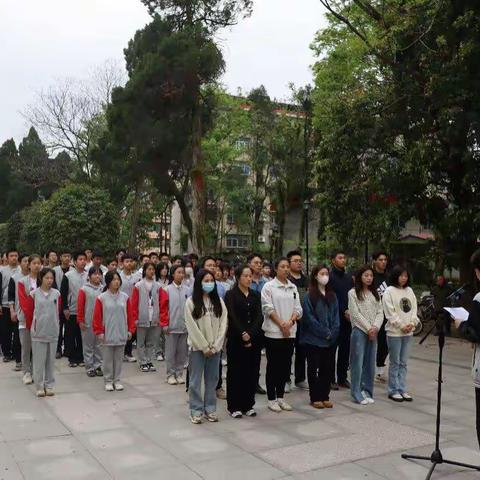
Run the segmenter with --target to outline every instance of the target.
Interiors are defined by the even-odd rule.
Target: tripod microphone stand
[[[463,463],[450,460],[444,459],[440,449],[441,408],[442,396],[443,370],[443,351],[445,343],[445,324],[437,318],[432,327],[424,336],[418,344],[423,344],[437,326],[439,332],[438,339],[439,351],[437,385],[437,406],[436,419],[435,448],[430,457],[405,454],[400,455],[403,459],[428,461],[432,464],[425,480],[430,480],[437,465],[444,464],[452,465],[480,471],[480,465],[478,466]]]

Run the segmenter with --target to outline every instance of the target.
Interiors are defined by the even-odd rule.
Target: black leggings
[[[480,447],[480,388],[475,388],[475,392],[476,410],[476,427],[477,437],[479,445]]]
[[[274,400],[284,397],[284,392],[286,380],[291,372],[292,358],[295,338],[274,339],[266,337],[265,342],[267,360],[266,381],[268,400]]]
[[[385,319],[378,333],[377,338],[377,348],[376,365],[378,368],[385,367],[386,359],[388,355],[388,348],[385,328],[387,320]]]
[[[306,352],[307,362],[307,369],[309,388],[310,399],[311,403],[322,401],[328,401],[331,387],[331,372],[335,365],[335,347],[326,347],[324,348],[311,345],[305,345],[304,347]]]

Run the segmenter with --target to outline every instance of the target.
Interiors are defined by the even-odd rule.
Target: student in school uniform
[[[84,366],[82,340],[80,328],[77,322],[77,304],[79,291],[86,283],[88,275],[85,269],[87,258],[85,252],[76,252],[73,256],[74,266],[75,268],[63,275],[60,291],[64,308],[63,312],[66,320],[65,329],[65,345],[69,361],[69,367]]]
[[[102,353],[99,340],[93,331],[93,312],[96,298],[103,292],[103,275],[102,271],[99,267],[93,266],[88,270],[88,279],[86,284],[80,288],[78,296],[77,307],[77,321],[81,331],[83,354],[87,376],[92,378],[98,376],[103,376],[102,365]]]
[[[10,308],[8,300],[8,286],[11,277],[20,271],[18,264],[18,253],[16,249],[11,249],[6,252],[6,258],[7,264],[0,268],[1,279],[0,298],[1,302],[0,325],[0,341],[3,357],[3,362],[9,362],[15,359],[18,359],[19,352],[14,350],[13,339],[15,323],[11,321],[10,314]],[[18,347],[19,343],[15,345]]]
[[[136,267],[136,263],[134,257],[129,254],[124,254],[122,258],[122,270],[120,271],[120,275],[122,282],[120,289],[124,293],[131,299],[135,284],[141,280],[141,276],[135,271]],[[127,341],[124,354],[124,361],[131,363],[135,363],[137,360],[133,355],[132,348],[133,350],[133,343],[136,337],[133,337]]]
[[[220,359],[228,324],[227,310],[223,301],[219,296],[213,273],[202,269],[196,276],[192,297],[187,300],[185,307],[185,318],[188,335],[188,343],[191,349],[189,365],[189,374],[190,418],[193,424],[201,424],[204,416],[210,422],[218,422],[218,417],[216,412],[217,406],[216,387],[218,380]],[[204,395],[202,395],[202,380],[205,384]]]
[[[93,324],[93,331],[99,338],[102,345],[103,355],[103,368],[105,387],[105,391],[120,391],[124,390],[124,386],[120,382],[123,361],[124,351],[127,340],[131,339],[135,330],[135,325],[130,300],[127,294],[121,291],[122,280],[120,276],[117,272],[107,272],[104,279],[106,284],[105,290],[96,300],[94,309]]]
[[[36,388],[36,393],[37,397],[53,396],[55,383],[54,372],[54,367],[56,348],[56,344],[58,340],[59,320],[59,316],[61,309],[61,296],[60,292],[52,287],[54,282],[55,276],[54,271],[48,267],[41,270],[38,275],[38,279],[39,287],[30,293],[32,300],[26,307],[26,324],[31,333],[33,361],[33,377]]]
[[[172,267],[172,273],[173,281],[167,288],[166,293],[161,300],[160,312],[161,326],[165,334],[165,351],[167,382],[170,385],[185,384],[183,372],[188,358],[187,331],[185,321],[185,304],[191,293],[191,289],[184,283],[185,269],[181,266]]]
[[[152,372],[156,371],[153,361],[155,354],[155,347],[160,331],[160,301],[161,295],[167,295],[155,279],[155,264],[148,262],[143,265],[142,274],[142,279],[135,284],[131,299],[133,315],[136,327],[137,339],[137,349],[141,372]]]
[[[31,364],[30,359],[31,349],[30,345],[27,349],[28,351],[28,361],[24,361],[23,354],[24,354],[23,341],[25,325],[25,320],[20,308],[17,287],[18,283],[21,279],[29,274],[29,255],[19,255],[19,263],[20,271],[13,275],[10,279],[8,287],[8,300],[10,308],[10,316],[13,323],[17,325],[18,329],[18,338],[14,334],[14,350],[20,353],[20,358],[16,357],[16,365],[13,371],[23,371],[24,373],[29,372],[28,384],[32,383],[31,378]],[[15,343],[20,342],[19,346]]]
[[[55,279],[54,288],[60,290],[63,277],[69,271],[73,270],[71,263],[72,258],[70,251],[63,249],[60,252],[60,264],[54,267],[53,269],[55,273]],[[60,324],[59,337],[57,345],[57,349],[56,358],[60,359],[64,354],[67,355],[67,353],[64,349],[64,332],[66,320],[62,311],[60,317]]]

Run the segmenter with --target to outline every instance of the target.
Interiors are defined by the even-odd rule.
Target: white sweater
[[[185,306],[185,322],[188,334],[188,343],[192,350],[206,352],[212,348],[218,353],[222,350],[226,334],[228,323],[227,309],[221,297],[222,313],[221,317],[216,317],[213,310],[213,306],[210,301],[205,302],[206,313],[198,319],[194,319],[192,315],[194,305],[191,297],[187,299]]]
[[[382,304],[381,300],[377,300],[369,290],[364,299],[360,300],[357,297],[355,289],[351,289],[348,293],[348,309],[350,313],[351,321],[353,327],[357,327],[365,333],[367,333],[372,327],[376,327],[379,331],[382,325],[384,317]]]
[[[275,312],[281,320],[288,321],[294,312],[297,314],[299,320],[303,313],[300,301],[300,297],[296,286],[288,280],[286,285],[275,278],[264,285],[261,293],[262,309],[264,316],[264,321],[262,327],[266,337],[271,338],[283,339],[284,337],[279,326],[270,318],[271,313]],[[290,329],[290,338],[295,338],[297,329],[296,321]]]
[[[413,331],[407,334],[400,329],[410,324],[414,329],[419,321],[417,315],[417,300],[413,291],[410,287],[400,288],[394,286],[390,286],[386,289],[382,299],[385,316],[388,320],[385,328],[387,335],[396,337],[413,335]]]

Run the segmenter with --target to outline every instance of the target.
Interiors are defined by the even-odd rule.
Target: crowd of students
[[[15,361],[15,371],[23,372],[23,384],[35,383],[37,397],[54,396],[54,358],[66,357],[70,368],[84,367],[88,377],[103,376],[105,391],[123,391],[122,366],[124,362],[137,362],[141,373],[156,372],[155,361],[165,361],[165,379],[170,386],[187,384],[191,422],[217,421],[217,399],[226,399],[228,411],[232,417],[255,416],[255,394],[267,394],[269,409],[277,413],[293,410],[284,397],[291,389],[292,362],[296,388],[309,391],[311,407],[318,409],[333,408],[331,390],[350,389],[352,401],[366,406],[374,403],[374,383],[387,383],[388,397],[395,402],[410,402],[414,399],[407,387],[407,370],[413,332],[418,321],[416,296],[409,285],[411,279],[407,269],[397,265],[387,274],[388,256],[385,252],[374,253],[371,265],[365,265],[353,274],[346,271],[346,254],[339,249],[331,254],[331,265],[317,265],[305,276],[301,253],[294,250],[271,265],[255,252],[242,263],[231,265],[210,256],[200,259],[194,254],[182,257],[153,253],[136,258],[121,249],[113,260],[105,261],[100,253],[89,250],[75,253],[50,251],[43,258],[35,254],[27,256],[10,249],[5,255],[0,272],[0,289],[2,300],[0,323],[0,341],[4,362]],[[266,355],[265,391],[260,385],[260,367],[263,349]],[[222,380],[222,368],[228,364],[225,393]],[[465,333],[474,336],[476,324]],[[388,377],[385,373],[387,355],[389,359]],[[132,355],[135,344],[138,359]]]

